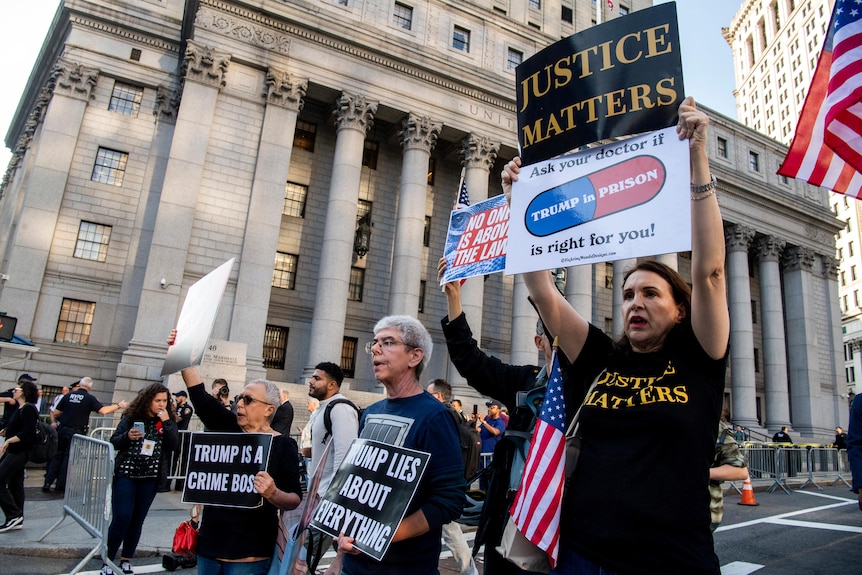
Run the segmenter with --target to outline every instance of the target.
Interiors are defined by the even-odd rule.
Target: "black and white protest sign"
[[[182,502],[187,503],[246,508],[254,508],[263,505],[262,497],[253,487],[254,476],[259,472],[266,469],[271,449],[272,435],[260,433],[206,433],[191,434],[187,473],[184,485]]]
[[[343,534],[354,539],[353,546],[380,561],[385,555],[395,531],[403,518],[415,494],[430,457],[428,453],[359,438],[354,440],[330,486],[317,508],[311,524],[334,537]]]

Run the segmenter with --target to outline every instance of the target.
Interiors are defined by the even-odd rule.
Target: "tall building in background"
[[[724,34],[733,51],[736,85],[735,92],[739,120],[746,125],[787,145],[792,141],[798,119],[816,68],[820,52],[825,39],[835,0],[746,0]],[[862,392],[862,257],[862,235],[860,231],[862,204],[855,199],[829,192],[830,209],[845,226],[836,235],[836,255],[839,267],[839,304],[842,313],[846,386],[840,394],[849,401],[857,393]]]
[[[18,333],[40,347],[21,367],[52,386],[86,374],[97,380],[97,393],[123,399],[159,377],[165,345],[189,286],[232,256],[236,261],[217,317],[207,361],[235,384],[262,375],[283,385],[299,385],[317,361],[338,361],[346,371],[348,393],[380,393],[364,348],[378,319],[389,314],[415,315],[430,329],[436,344],[426,375],[450,378],[464,403],[480,401],[450,367],[440,326],[447,305],[436,280],[436,267],[463,171],[472,204],[500,192],[499,172],[517,151],[514,70],[519,63],[560,38],[612,18],[635,16],[650,1],[504,0],[411,2],[407,0],[136,0],[64,0],[5,139],[14,152],[0,190],[0,271],[8,277],[0,287],[0,310],[18,318]],[[778,181],[773,172],[786,147],[737,122],[708,110],[713,125],[709,151],[726,225],[733,347],[727,390],[735,422],[764,432],[792,423],[795,432],[811,439],[829,437],[838,420],[841,343],[834,250],[835,221],[823,191],[798,181]],[[535,318],[521,278],[499,274],[467,280],[463,289],[464,309],[481,347],[513,364],[536,363]],[[627,261],[557,270],[558,284],[572,302],[608,333],[620,330],[614,311]],[[657,257],[689,275],[689,254],[665,254]],[[15,371],[0,369],[0,381],[14,381]]]

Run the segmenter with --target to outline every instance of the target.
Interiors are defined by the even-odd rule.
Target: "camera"
[[[162,567],[168,571],[172,572],[178,569],[192,568],[197,566],[197,559],[196,555],[188,556],[180,554],[172,553],[163,556]]]
[[[220,387],[217,393],[218,397],[222,398],[226,398],[229,396],[230,392],[229,387],[225,385],[221,387]]]

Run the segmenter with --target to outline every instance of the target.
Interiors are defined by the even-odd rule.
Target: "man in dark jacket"
[[[441,321],[451,361],[470,386],[482,393],[510,407],[511,413],[507,433],[518,432],[529,434],[536,413],[517,399],[525,396],[524,392],[545,386],[552,359],[552,346],[539,321],[534,339],[536,347],[545,355],[545,367],[531,365],[515,366],[504,363],[496,357],[486,355],[479,347],[471,332],[461,305],[460,281],[445,283],[444,288],[447,297],[448,315]],[[493,472],[483,507],[480,531],[477,531],[476,545],[485,544],[485,572],[504,575],[522,575],[530,573],[520,569],[501,556],[494,548],[500,543],[507,515],[516,491],[509,488],[509,477],[497,476]],[[504,436],[495,452],[492,470],[509,455],[505,450],[512,448]],[[442,277],[446,264],[442,257],[438,266],[438,276]]]

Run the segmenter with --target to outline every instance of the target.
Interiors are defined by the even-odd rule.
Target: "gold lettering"
[[[656,90],[660,96],[664,96],[667,98],[657,98],[657,104],[660,106],[667,106],[676,103],[678,96],[674,86],[675,82],[674,78],[664,78],[657,83]]]
[[[674,393],[678,399],[678,403],[687,403],[689,398],[685,386],[681,385],[673,388]]]
[[[657,401],[662,402],[669,402],[673,403],[675,401],[670,389],[671,388],[661,386],[657,386],[653,388],[657,394]]]
[[[621,99],[626,90],[618,90],[606,94],[608,111],[607,113],[607,117],[611,117],[623,114],[627,111],[627,107],[621,100]]]
[[[670,52],[674,49],[671,44],[667,42],[665,35],[669,30],[669,24],[665,24],[644,30],[647,37],[647,58],[662,55]],[[659,45],[666,46],[663,50],[659,51]],[[661,34],[657,33],[661,30]]]
[[[631,112],[637,112],[644,108],[650,109],[654,107],[654,105],[648,96],[650,95],[651,87],[645,84],[641,84],[628,88],[631,102],[630,109]]]
[[[611,58],[612,52],[610,48],[613,42],[614,41],[607,41],[597,46],[600,50],[602,62],[602,66],[599,71],[605,71],[614,67]]]
[[[569,68],[570,60],[568,56],[557,61],[554,66],[554,72],[555,76],[554,85],[555,89],[566,86],[571,80],[573,76],[571,69]]]
[[[627,58],[625,52],[625,44],[628,39],[633,38],[638,41],[640,41],[640,32],[624,35],[619,41],[616,46],[616,54],[617,60],[623,64],[630,64],[635,62],[641,58],[643,54],[642,50],[638,50],[636,55],[632,58]]]

